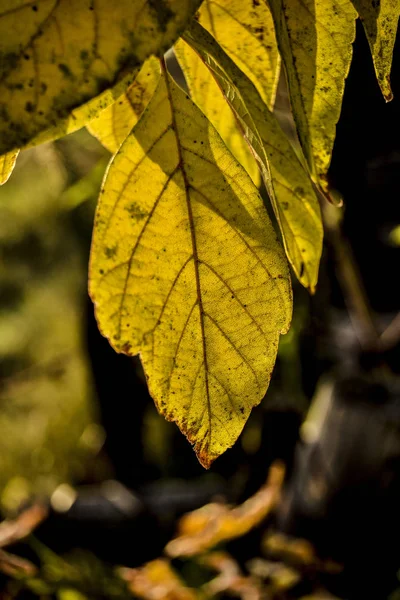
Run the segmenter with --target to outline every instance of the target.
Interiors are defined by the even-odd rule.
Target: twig
[[[387,350],[393,348],[400,340],[400,311],[383,332],[380,337],[380,342],[383,349]]]
[[[361,277],[356,264],[352,250],[349,244],[342,234],[340,224],[340,214],[338,209],[329,204],[325,201],[321,201],[324,224],[330,241],[334,249],[338,279],[342,289],[343,295],[354,330],[361,346],[365,350],[380,350],[380,339],[369,304],[365,290],[362,283]]]

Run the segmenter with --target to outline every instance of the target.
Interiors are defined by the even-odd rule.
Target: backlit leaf
[[[25,145],[42,131],[55,126],[69,115],[71,111],[107,89],[112,87],[129,71],[140,65],[149,55],[163,53],[176,39],[200,4],[200,0],[135,0],[121,0],[114,4],[106,0],[39,0],[35,2],[25,2],[21,0],[8,0],[0,6],[0,154]]]
[[[271,13],[265,3],[251,0],[204,0],[198,15],[198,20],[213,36],[255,85],[265,103],[271,108],[274,103],[280,70],[280,60]],[[248,172],[256,185],[260,184],[260,173],[252,155],[238,128],[231,110],[227,105],[218,86],[198,57],[188,50],[185,44],[178,42],[176,46],[177,57],[183,69],[192,98],[211,121],[233,154]]]
[[[13,151],[0,156],[0,186],[7,182],[14,168],[18,154],[18,151]]]
[[[260,171],[245,139],[237,124],[234,114],[218,85],[208,69],[200,58],[183,41],[178,41],[175,45],[175,52],[184,74],[192,98],[214,126],[232,153],[249,174],[256,186],[260,185]]]
[[[211,33],[225,51],[254,84],[263,100],[269,108],[273,108],[280,71],[280,58],[277,46],[273,21],[269,8],[263,1],[245,0],[204,0],[199,12],[199,23]]]
[[[256,155],[260,165],[262,173],[282,234],[287,256],[297,276],[303,285],[313,290],[317,282],[323,235],[319,205],[308,174],[304,169],[285,134],[280,127],[275,117],[269,110],[251,82],[225,53],[208,32],[197,23],[193,21],[183,37],[196,51],[211,70],[230,105],[235,111],[242,125],[243,132]]]
[[[147,109],[112,161],[100,198],[95,224],[90,267],[90,290],[100,328],[117,351],[133,355],[140,352],[150,391],[160,412],[176,423],[194,445],[199,460],[206,467],[236,441],[254,405],[260,402],[266,391],[276,356],[279,334],[287,331],[291,317],[291,298],[290,279],[284,255],[257,190],[246,173],[229,152],[214,128],[186,94],[164,73]]]
[[[378,1],[364,0],[352,0],[353,4],[357,11],[363,23],[364,28],[370,47],[374,63],[377,79],[384,97],[388,102],[393,98],[390,82],[390,75],[394,45],[396,38],[397,29],[400,13],[400,2],[397,0],[382,0]]]
[[[42,131],[36,135],[26,144],[25,148],[29,148],[50,141],[57,139],[80,129],[89,123],[94,119],[104,110],[116,101],[134,81],[140,67],[136,67],[124,77],[113,87],[92,98],[87,102],[71,110],[69,114],[64,118],[58,120],[56,125],[50,127]]]
[[[121,96],[128,86],[132,84],[140,68],[136,67],[118,82],[112,89],[108,89],[91,99],[87,102],[71,110],[68,116],[57,121],[57,124],[41,131],[36,135],[25,145],[25,149],[33,147],[49,141],[57,139],[80,129],[90,122],[102,112],[107,107],[112,104]]]
[[[355,26],[356,12],[349,0],[268,0],[274,18],[278,43],[286,71],[292,107],[301,144],[315,182],[320,184],[324,191],[328,191],[326,175],[330,163],[337,123],[340,115],[343,92],[352,57],[352,43],[355,38]]]
[[[157,86],[160,75],[160,69],[159,60],[153,56],[146,60],[135,79],[122,96],[110,106],[104,110],[87,126],[89,131],[112,153],[116,152],[130,131],[137,122],[152,96]]]

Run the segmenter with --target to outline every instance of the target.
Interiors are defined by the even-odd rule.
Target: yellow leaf
[[[87,127],[90,132],[112,153],[116,152],[130,131],[137,122],[152,96],[157,86],[160,75],[160,70],[159,61],[154,57],[150,57],[143,65],[134,81],[120,98],[107,108],[100,113]]]
[[[201,0],[166,0],[162,3],[145,0],[138,1],[122,0],[115,4],[105,0],[39,0],[35,3],[18,0],[7,0],[0,9],[0,154],[25,145],[42,131],[55,126],[69,115],[71,111],[114,85],[131,70],[140,65],[149,55],[162,53],[176,40],[199,5]]]
[[[198,20],[214,37],[254,84],[266,104],[271,108],[274,104],[280,69],[280,60],[271,13],[265,4],[261,2],[255,3],[251,0],[204,0],[198,15]],[[217,84],[199,58],[189,50],[185,44],[178,42],[175,49],[193,99],[210,120],[236,158],[244,167],[256,185],[260,185],[260,173],[254,158],[237,126],[236,121]]]
[[[25,148],[33,147],[49,141],[57,139],[80,129],[93,120],[104,110],[116,101],[134,81],[140,67],[136,67],[124,77],[113,87],[92,98],[87,102],[71,110],[67,117],[58,120],[56,125],[50,127],[40,132],[31,139],[25,146]]]
[[[0,186],[7,182],[14,168],[19,151],[13,151],[6,154],[0,156]]]
[[[390,75],[392,63],[393,52],[400,13],[400,4],[399,0],[382,0],[374,2],[370,0],[352,0],[354,6],[358,13],[363,24],[364,28],[370,47],[374,63],[377,79],[386,102],[392,100],[393,96],[390,83]]]
[[[175,422],[194,445],[199,461],[206,467],[236,441],[253,407],[261,401],[267,389],[276,356],[279,334],[287,331],[291,318],[292,298],[287,263],[260,196],[252,181],[226,148],[217,132],[188,96],[164,73],[147,109],[112,161],[100,198],[95,223],[90,270],[90,290],[100,328],[117,351],[133,355],[140,352],[150,391],[160,412]]]
[[[238,118],[244,133],[258,160],[274,211],[280,227],[288,259],[301,283],[313,291],[317,282],[319,262],[321,254],[323,233],[319,205],[308,174],[299,161],[292,146],[273,115],[265,104],[252,83],[242,72],[201,25],[193,21],[183,37],[201,57],[213,74]]]
[[[198,596],[195,590],[186,587],[180,578],[166,559],[156,559],[136,569],[126,568],[120,568],[118,571],[122,579],[126,581],[128,588],[135,596],[144,600],[196,600]]]
[[[204,552],[222,542],[245,535],[253,528],[260,524],[275,507],[279,501],[281,488],[284,477],[284,466],[280,463],[276,463],[271,466],[267,483],[255,494],[241,505],[232,509],[222,504],[209,504],[184,516],[181,520],[179,526],[179,534],[177,538],[169,542],[166,548],[167,554],[172,557],[183,556],[191,556]]]
[[[274,18],[278,43],[283,61],[285,65],[292,107],[301,144],[314,180],[327,193],[326,174],[330,163],[337,123],[340,115],[343,92],[352,57],[352,44],[355,38],[355,26],[356,12],[349,0],[272,0],[268,0]]]
[[[97,117],[103,110],[116,101],[116,100],[134,80],[139,70],[138,66],[121,79],[112,89],[108,89],[93,98],[87,102],[70,111],[70,114],[66,117],[57,121],[57,124],[42,131],[36,135],[25,145],[25,149],[33,147],[49,141],[57,139],[80,129]]]
[[[221,551],[215,551],[203,556],[200,563],[218,572],[218,575],[201,587],[205,593],[206,598],[214,598],[223,596],[236,597],[245,600],[262,600],[265,596],[261,581],[251,576],[244,576],[238,563],[232,556],[225,552]]]
[[[174,47],[177,58],[181,66],[192,98],[216,129],[234,156],[245,169],[257,187],[260,183],[260,173],[256,162],[242,133],[238,127],[234,114],[209,70],[195,53],[183,41],[178,41]]]
[[[274,104],[280,71],[280,60],[271,13],[264,1],[244,0],[205,0],[200,8],[198,21],[216,40],[230,57],[254,84],[264,102],[272,109]]]

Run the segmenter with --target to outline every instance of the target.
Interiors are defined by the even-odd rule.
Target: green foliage
[[[50,146],[44,146],[23,153],[18,163],[16,174],[7,185],[0,188],[0,404],[0,511],[10,511],[34,494],[51,494],[57,485],[82,477],[95,449],[87,443],[99,431],[92,399],[92,383],[86,355],[82,316],[84,307],[86,268],[68,214],[58,201],[66,183],[57,152]]]
[[[0,137],[0,183],[6,182],[19,149],[58,137],[85,125],[114,155],[100,194],[92,248],[90,288],[100,327],[118,352],[140,354],[158,410],[177,423],[192,442],[202,463],[207,466],[236,440],[250,412],[265,393],[275,359],[279,334],[287,331],[292,313],[288,262],[301,283],[312,292],[316,288],[323,233],[317,194],[329,196],[328,172],[345,83],[350,67],[357,15],[363,20],[381,90],[388,101],[391,97],[389,76],[400,7],[396,0],[372,3],[356,0],[178,0],[122,1],[115,7],[105,0],[40,0],[35,4],[10,0],[0,10]],[[282,58],[300,147],[286,136],[272,110]],[[176,53],[186,82],[173,64],[174,78],[181,87],[187,86],[191,98],[175,84],[161,56],[176,42]],[[262,177],[280,234],[278,239],[256,188]],[[76,194],[84,196],[89,180]]]

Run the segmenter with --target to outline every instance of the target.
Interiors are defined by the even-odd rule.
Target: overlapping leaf
[[[353,4],[357,11],[362,21],[370,47],[373,59],[378,82],[384,97],[388,102],[393,98],[390,82],[390,76],[393,53],[400,13],[400,2],[397,0],[382,0],[378,1],[364,0],[352,0]]]
[[[198,20],[206,28],[253,82],[264,101],[269,107],[273,107],[280,70],[280,58],[275,37],[274,27],[271,14],[267,6],[262,2],[255,3],[251,0],[204,0],[198,15]],[[248,172],[256,185],[260,184],[260,174],[254,158],[237,125],[234,115],[224,99],[220,89],[201,60],[182,43],[178,42],[176,46],[176,54],[184,70],[186,79],[192,98],[211,121],[233,154]]]
[[[0,186],[7,182],[14,168],[18,154],[18,151],[13,151],[0,156]]]
[[[315,182],[319,183],[324,191],[328,191],[326,175],[330,162],[337,124],[340,115],[343,92],[352,57],[352,43],[355,38],[355,27],[356,11],[348,0],[268,0],[274,19],[278,43],[286,70],[292,107],[301,144]]]
[[[313,290],[317,281],[323,234],[319,206],[308,174],[302,166],[286,136],[282,131],[276,119],[267,107],[251,82],[225,53],[208,32],[197,23],[193,21],[183,37],[196,51],[211,70],[224,94],[242,124],[243,131],[257,157],[282,234],[287,255],[299,280],[307,287]]]
[[[279,333],[287,331],[291,316],[290,280],[284,255],[257,190],[246,173],[229,152],[213,127],[188,96],[173,83],[169,76],[163,75],[149,106],[111,163],[97,212],[91,256],[90,289],[100,327],[117,351],[133,354],[140,352],[150,391],[161,413],[175,421],[193,444],[200,461],[206,466],[235,442],[253,406],[260,402],[266,391],[276,356]]]
[[[110,106],[104,110],[88,125],[88,129],[111,153],[115,153],[118,149],[140,117],[151,98],[157,86],[160,75],[160,69],[159,60],[153,56],[146,60],[133,82],[122,96]]]
[[[183,41],[178,41],[175,46],[175,52],[184,74],[192,98],[215,127],[229,149],[251,177],[257,187],[260,183],[260,171],[246,141],[239,128],[232,110],[215,80],[201,59]]]
[[[280,71],[280,60],[272,17],[269,9],[264,1],[244,0],[204,0],[198,15],[198,20],[205,29],[211,33],[225,51],[254,84],[263,100],[269,108],[273,108]]]
[[[115,5],[106,0],[39,0],[35,2],[24,2],[20,0],[8,0],[0,9],[0,154],[25,145],[42,131],[55,126],[66,119],[72,110],[116,84],[129,71],[140,65],[149,55],[162,53],[173,43],[200,4],[200,0],[169,0],[133,2],[129,0],[121,0]]]

